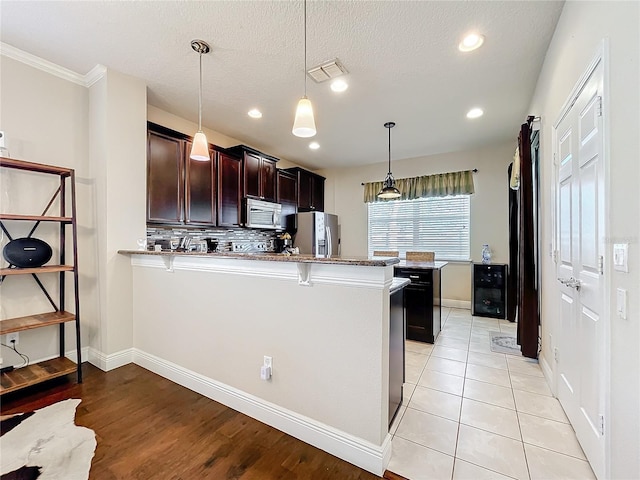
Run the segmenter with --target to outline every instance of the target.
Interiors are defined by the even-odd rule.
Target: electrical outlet
[[[272,357],[268,356],[264,356],[264,361],[263,363],[265,367],[271,367],[272,369]]]
[[[10,347],[17,346],[19,343],[19,332],[15,332],[13,333],[6,334],[6,343],[4,343]]]

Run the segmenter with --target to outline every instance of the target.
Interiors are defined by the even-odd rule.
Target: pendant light
[[[292,133],[296,136],[306,138],[316,136],[316,130],[312,104],[311,103],[306,94],[307,76],[307,25],[306,4],[306,0],[304,0],[304,96],[298,101]]]
[[[396,188],[395,184],[395,180],[391,172],[391,129],[395,126],[395,122],[388,122],[384,124],[384,127],[388,129],[389,133],[389,149],[388,147],[389,163],[388,172],[386,177],[383,183],[383,187],[377,195],[378,198],[387,199],[395,199],[400,197],[401,195],[400,191]]]
[[[194,137],[190,154],[190,158],[197,161],[209,161],[210,159],[209,146],[205,135],[202,130],[201,120],[202,114],[202,55],[209,53],[210,49],[209,45],[202,40],[193,40],[191,43],[191,48],[199,54],[199,69],[200,73],[199,82],[199,117],[198,130]]]

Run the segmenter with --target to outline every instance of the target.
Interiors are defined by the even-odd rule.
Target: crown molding
[[[86,75],[82,75],[69,69],[60,66],[47,60],[19,49],[3,42],[0,42],[0,54],[4,56],[68,81],[88,88],[101,78],[106,72],[106,68],[102,65],[98,64],[90,71]]]
[[[98,81],[106,74],[107,69],[104,65],[98,64],[88,72],[84,77],[84,86],[88,88]]]

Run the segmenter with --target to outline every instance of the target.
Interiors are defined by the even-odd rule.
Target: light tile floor
[[[480,317],[472,317],[469,310],[444,308],[442,314],[442,331],[435,345],[406,341],[406,379],[403,403],[391,428],[393,453],[388,469],[412,480],[453,480],[514,479],[531,480],[576,479],[584,480],[595,478],[560,404],[552,395],[537,362],[517,356],[492,352],[490,348],[490,331],[515,333],[516,325],[506,321]]]

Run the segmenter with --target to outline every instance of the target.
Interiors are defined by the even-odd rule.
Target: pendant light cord
[[[202,53],[199,53],[199,124],[198,131],[202,130],[201,126],[202,106]]]
[[[388,175],[391,175],[390,160],[391,162],[391,129],[392,128],[388,127],[389,136],[388,145],[388,150],[389,166]]]
[[[304,94],[305,98],[307,97],[306,93],[307,81],[307,14],[306,10],[307,4],[306,0],[303,1],[304,8]]]

